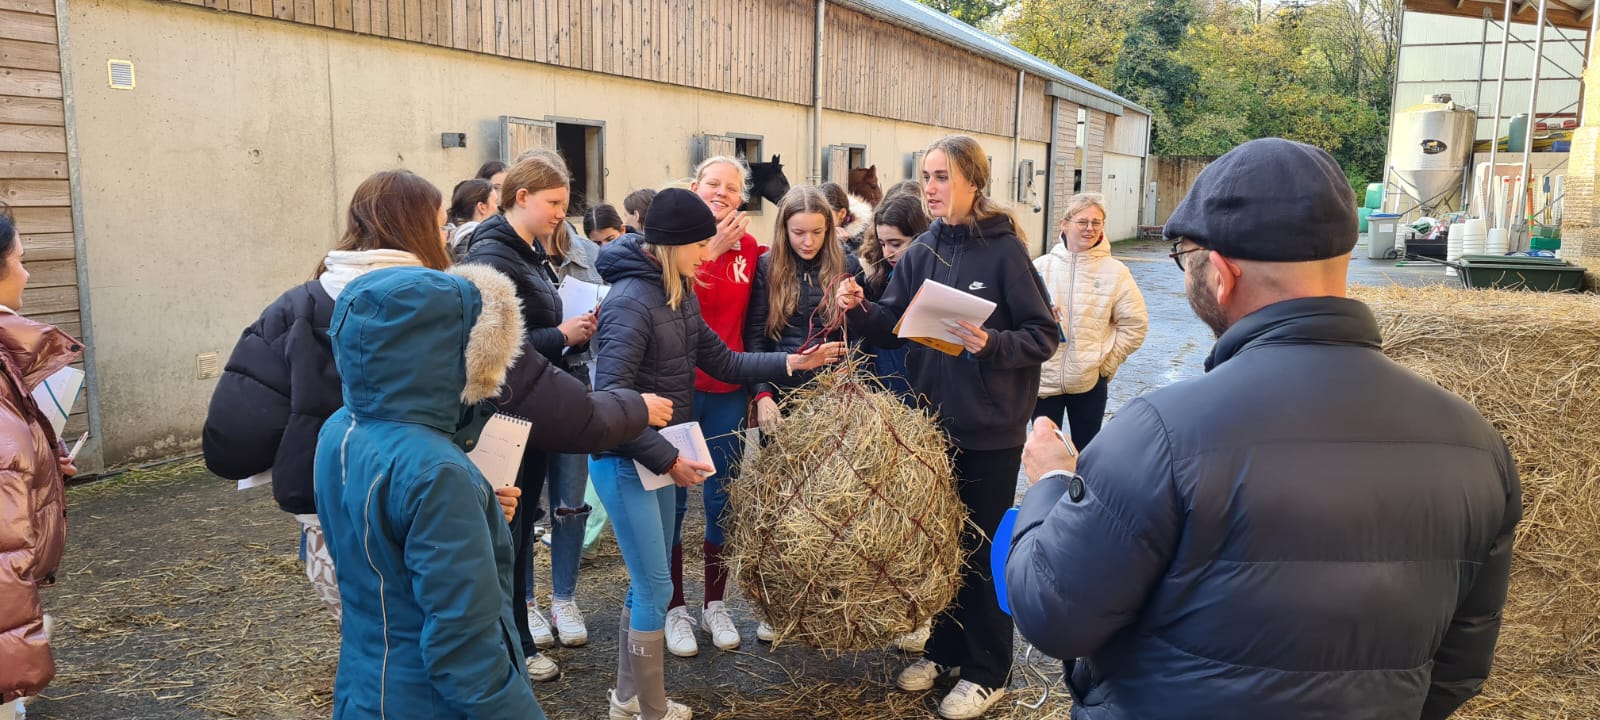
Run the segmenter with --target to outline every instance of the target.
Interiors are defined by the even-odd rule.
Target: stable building
[[[0,197],[15,209],[33,275],[23,311],[84,338],[89,391],[76,408],[69,436],[87,428],[93,435],[78,463],[87,469],[122,466],[194,451],[216,378],[241,330],[278,294],[307,278],[341,231],[347,202],[357,184],[377,170],[404,166],[430,179],[445,192],[487,160],[512,158],[530,146],[556,147],[575,171],[574,197],[618,203],[628,191],[684,178],[705,153],[731,151],[759,161],[779,157],[790,182],[844,181],[850,168],[874,166],[883,187],[911,176],[920,151],[940,135],[959,131],[977,136],[993,162],[990,194],[1015,208],[1035,253],[1046,248],[1062,201],[1078,190],[1106,193],[1113,240],[1137,234],[1151,127],[1149,110],[910,0],[141,0],[0,0]],[[771,236],[775,208],[757,200],[752,228],[764,241]]]

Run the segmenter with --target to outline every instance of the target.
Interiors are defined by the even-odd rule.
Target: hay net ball
[[[730,486],[727,512],[730,563],[741,586],[779,637],[823,650],[856,651],[883,647],[896,637],[913,630],[949,605],[961,585],[964,558],[960,542],[967,514],[956,490],[945,437],[927,412],[908,406],[862,371],[858,361],[850,361],[794,391],[783,405],[784,421],[759,447],[747,447],[743,475]]]

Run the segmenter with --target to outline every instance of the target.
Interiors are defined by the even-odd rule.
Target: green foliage
[[[924,4],[971,25],[977,26],[1004,10],[1011,4],[1011,0],[918,0]]]
[[[994,30],[1019,47],[1150,108],[1155,118],[1154,151],[1166,155],[1217,155],[1255,137],[1279,136],[1313,144],[1330,151],[1356,186],[1381,177],[1402,0],[1055,0],[1017,0],[994,21]]]
[[[1101,0],[1023,0],[999,17],[997,32],[1019,48],[1103,87],[1111,87],[1115,82],[1114,74],[1120,52],[1133,17],[1128,4]]]

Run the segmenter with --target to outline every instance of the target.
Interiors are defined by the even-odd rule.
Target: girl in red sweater
[[[690,189],[708,204],[718,224],[718,233],[708,248],[708,261],[699,268],[695,290],[707,325],[736,353],[744,350],[743,333],[758,257],[767,250],[746,232],[750,219],[739,209],[747,200],[749,170],[742,160],[718,155],[702,162],[697,168]],[[716,647],[727,650],[738,648],[742,639],[723,601],[728,572],[722,558],[724,535],[720,522],[726,499],[725,482],[739,469],[742,452],[740,434],[745,425],[749,399],[746,387],[720,382],[697,370],[695,412],[719,471],[704,482],[702,490],[706,522],[704,542],[705,601],[699,623]],[[671,560],[671,573],[674,589],[666,621],[667,650],[680,657],[691,657],[699,652],[694,623],[684,598],[682,528],[689,493],[679,487]]]

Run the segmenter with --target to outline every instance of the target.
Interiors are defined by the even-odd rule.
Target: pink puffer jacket
[[[43,380],[81,356],[81,343],[56,328],[8,313],[0,313],[0,426],[0,703],[39,693],[55,675],[54,661],[45,635],[38,587],[52,579],[62,555],[66,531],[64,486],[57,460],[60,445],[52,428],[30,394]]]

